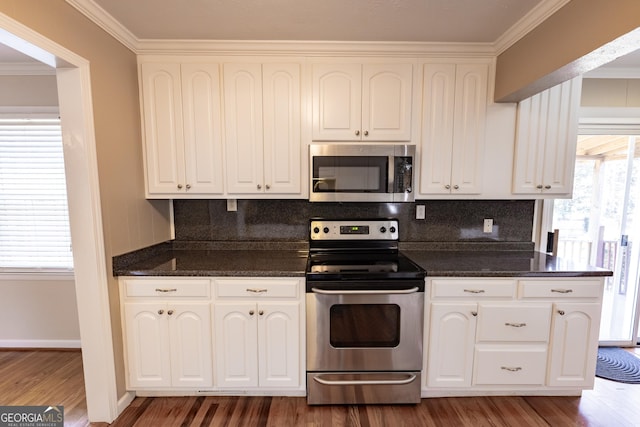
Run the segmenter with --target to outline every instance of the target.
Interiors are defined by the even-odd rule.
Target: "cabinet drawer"
[[[602,294],[602,279],[590,280],[586,280],[542,280],[538,281],[528,280],[523,280],[519,282],[519,293],[522,298],[599,298]]]
[[[460,297],[485,298],[515,298],[516,280],[467,279],[433,279],[431,282],[431,294],[432,298]]]
[[[477,346],[475,354],[475,376],[474,385],[543,385],[545,380],[547,354],[546,347],[525,346],[521,347],[489,346]]]
[[[224,279],[214,279],[215,292],[217,297],[227,297],[274,298],[298,298],[301,286],[301,279],[263,279],[257,280],[254,278],[226,278]]]
[[[209,297],[210,291],[210,281],[206,279],[170,280],[156,279],[138,279],[134,280],[124,280],[125,296],[131,297]]]
[[[516,305],[480,304],[478,310],[478,325],[476,337],[478,342],[487,341],[528,341],[547,342],[550,334],[551,304],[524,304]]]

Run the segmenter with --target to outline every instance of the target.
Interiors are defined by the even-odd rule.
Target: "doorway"
[[[632,346],[638,342],[638,287],[640,256],[640,168],[640,135],[605,135],[583,134],[578,137],[573,199],[558,199],[553,201],[552,230],[558,231],[558,242],[557,253],[559,257],[612,270],[615,275],[606,278],[600,332],[600,341],[602,345]]]

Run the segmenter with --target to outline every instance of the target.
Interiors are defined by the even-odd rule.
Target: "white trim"
[[[499,37],[494,43],[494,52],[497,57],[552,15],[567,4],[571,0],[541,0],[533,9]]]
[[[594,70],[588,72],[584,74],[583,78],[591,78],[614,79],[636,79],[640,78],[640,69],[635,67],[608,67],[604,68],[598,68]]]
[[[48,282],[55,281],[74,281],[75,275],[73,271],[62,270],[38,271],[34,270],[16,271],[0,271],[0,283],[10,281],[14,282],[17,281],[44,281]]]
[[[49,349],[52,348],[74,348],[81,349],[81,344],[80,340],[0,340],[0,348],[45,348]]]
[[[81,341],[88,417],[91,422],[111,422],[118,416],[118,403],[114,354],[111,326],[106,261],[99,191],[89,62],[76,54],[0,12],[0,28],[3,35],[9,34],[14,40],[23,40],[23,46],[36,48],[45,51],[54,57],[58,66],[57,75],[59,103],[63,126],[63,141],[68,187],[69,208],[75,270],[75,285]]]
[[[130,31],[92,0],[66,0],[66,2],[76,9],[109,34],[119,41],[130,50],[135,53],[138,40]]]
[[[117,406],[118,410],[118,414],[120,414],[132,403],[136,396],[136,393],[128,391],[118,400]]]
[[[19,106],[0,106],[0,118],[59,118],[59,106],[35,106],[31,107]]]

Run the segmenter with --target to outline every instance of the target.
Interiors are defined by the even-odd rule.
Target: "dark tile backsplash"
[[[367,218],[392,217],[400,220],[400,242],[531,242],[533,222],[534,201],[528,200],[439,200],[418,201],[414,203],[313,203],[303,200],[238,200],[238,210],[230,213],[226,209],[226,200],[174,200],[175,239],[189,241],[252,241],[261,240],[284,241],[307,241],[309,218],[320,217],[335,219],[340,218]],[[490,234],[483,233],[482,227],[484,218],[492,218],[494,222],[494,232]],[[426,220],[415,220],[416,205],[426,205]]]

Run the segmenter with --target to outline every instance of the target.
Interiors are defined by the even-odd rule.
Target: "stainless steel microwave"
[[[339,144],[311,144],[310,149],[310,191],[309,200],[313,202],[411,202],[415,200],[413,189],[415,146],[399,144]]]

